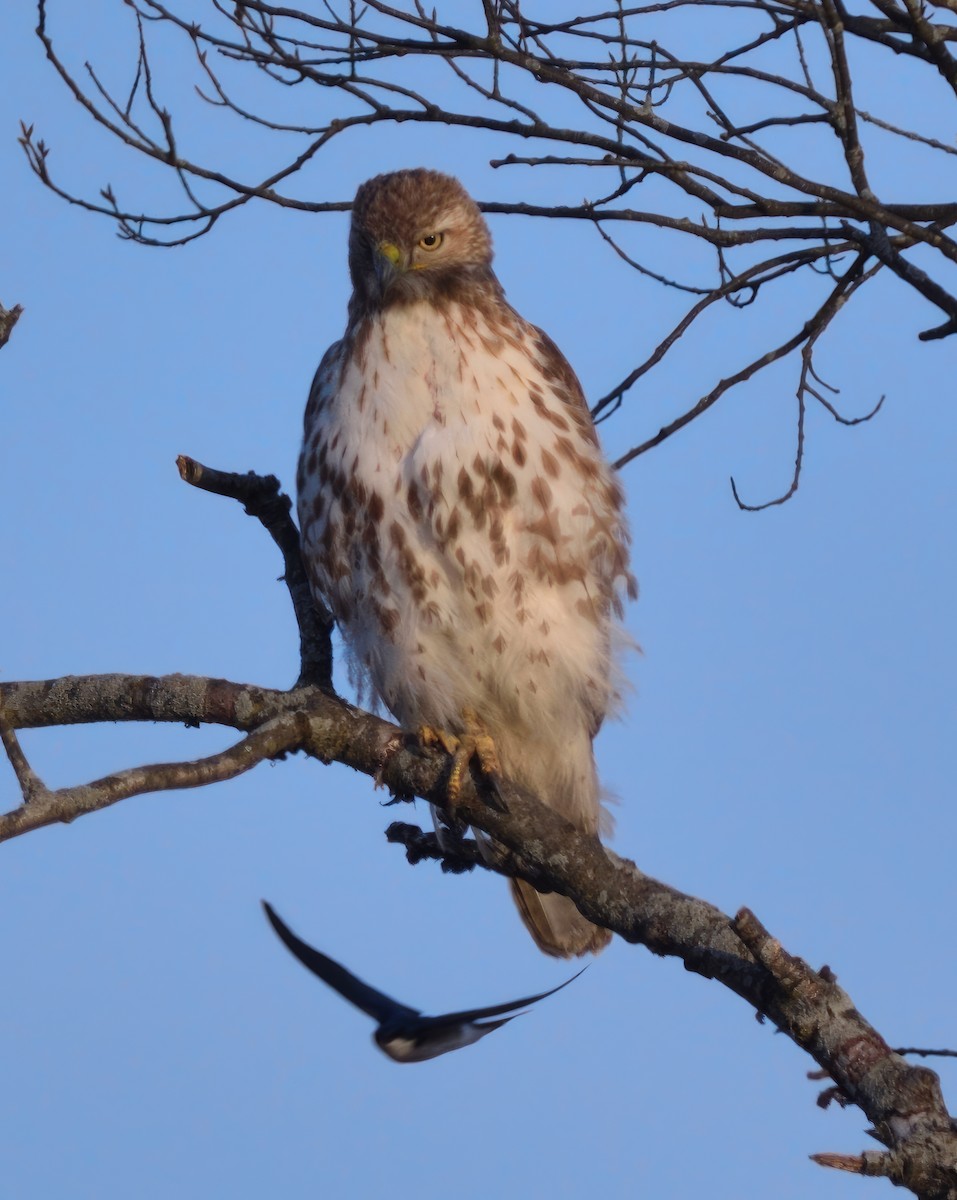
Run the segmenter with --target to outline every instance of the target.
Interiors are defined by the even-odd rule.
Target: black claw
[[[509,812],[504,793],[504,778],[497,772],[487,772],[481,771],[480,776],[485,785],[479,789],[483,799],[494,811],[504,814]]]

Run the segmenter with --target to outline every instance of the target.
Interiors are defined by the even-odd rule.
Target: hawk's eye
[[[442,244],[444,236],[441,232],[426,234],[419,240],[418,245],[419,248],[426,251],[433,251],[439,248]]]

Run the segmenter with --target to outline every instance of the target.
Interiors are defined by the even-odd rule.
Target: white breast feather
[[[593,730],[614,698],[610,658],[611,596],[624,562],[614,547],[624,535],[616,507],[617,490],[597,448],[572,420],[563,431],[532,402],[532,391],[544,399],[547,413],[562,417],[565,401],[556,395],[531,342],[520,347],[500,338],[495,354],[486,347],[496,332],[475,326],[475,317],[453,306],[446,312],[425,304],[387,310],[375,320],[366,340],[332,384],[314,430],[307,429],[304,456],[311,444],[325,443],[329,463],[383,501],[377,563],[354,541],[348,572],[320,577],[321,586],[384,702],[404,725],[431,723],[456,731],[464,706],[475,709],[498,741],[544,722],[573,741]],[[306,558],[321,563],[325,524],[343,520],[342,498],[315,476],[307,474],[300,500]],[[463,471],[479,491],[494,463],[505,466],[515,491],[500,513],[500,530],[490,537],[490,519],[476,521],[463,502],[460,483]],[[554,449],[560,435],[594,468],[586,477]],[[572,577],[548,578],[540,565],[553,559],[572,566]],[[387,631],[370,609],[371,599],[398,615]],[[421,588],[409,582],[405,552],[425,571]],[[324,488],[322,517],[309,520],[314,495]],[[514,451],[513,420],[524,430],[521,454]],[[458,512],[458,536],[442,541]],[[410,511],[409,487],[420,497],[419,511]],[[593,772],[587,734],[587,770]]]

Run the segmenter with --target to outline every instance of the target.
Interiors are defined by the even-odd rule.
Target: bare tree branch
[[[252,472],[245,474],[224,472],[208,468],[185,455],[177,458],[177,466],[184,481],[200,489],[237,500],[243,504],[246,513],[259,519],[283,554],[285,569],[284,576],[293,604],[300,636],[300,673],[295,687],[314,685],[332,691],[332,659],[331,636],[334,620],[330,612],[313,598],[301,556],[298,531],[291,517],[292,500],[280,490],[279,481],[273,476],[262,477]]]
[[[148,765],[124,770],[82,785],[54,790],[48,789],[28,765],[11,728],[4,728],[7,718],[0,716],[0,733],[21,785],[24,802],[22,806],[0,817],[0,842],[54,823],[69,823],[77,817],[101,810],[122,800],[146,793],[204,786],[236,777],[266,759],[276,759],[297,748],[301,734],[299,713],[287,713],[265,722],[228,750],[194,761]]]
[[[309,10],[254,0],[236,6],[217,0],[202,19],[159,0],[127,0],[136,46],[125,82],[116,82],[118,64],[71,66],[49,27],[45,0],[38,0],[39,36],[54,70],[84,110],[124,149],[169,169],[183,202],[177,211],[122,198],[109,183],[91,197],[54,178],[49,145],[25,124],[21,140],[30,166],[44,185],[69,202],[114,220],[122,237],[149,246],[182,245],[208,233],[232,211],[255,200],[310,213],[348,210],[348,198],[318,194],[310,172],[331,144],[374,126],[443,125],[469,134],[488,131],[524,148],[489,160],[515,177],[515,197],[481,204],[486,213],[591,222],[632,278],[695,291],[703,303],[594,406],[604,419],[621,407],[633,382],[655,367],[677,340],[699,336],[694,320],[716,300],[753,303],[777,260],[758,261],[762,245],[781,242],[788,274],[811,273],[849,249],[862,254],[865,280],[874,261],[941,312],[942,320],[918,334],[925,341],[957,333],[957,303],[951,271],[957,259],[954,157],[944,105],[928,105],[926,127],[908,129],[885,107],[891,88],[861,109],[853,67],[859,46],[892,62],[905,54],[954,94],[957,74],[950,47],[957,34],[949,16],[912,0],[864,0],[865,10],[849,14],[841,0],[664,0],[607,9],[558,22],[534,12],[534,0],[483,3],[456,25],[417,1]],[[191,153],[194,125],[248,122],[274,134],[284,159],[277,169],[274,158],[246,177]],[[823,319],[817,307],[791,321],[803,334],[766,350],[635,445],[617,452],[623,465],[694,421],[734,387],[803,345]],[[909,195],[909,179],[895,181],[901,195],[883,197],[866,168],[871,149],[897,141],[926,156],[928,178],[938,178],[939,198]],[[153,62],[152,41],[160,31],[180,39],[183,71],[194,71],[198,110],[169,111],[162,98],[167,76]],[[655,261],[632,248],[629,235],[648,228],[699,249],[719,248],[718,262],[702,256],[700,280],[679,283],[656,241]],[[585,194],[579,204],[530,204],[521,197],[524,171],[540,166],[576,173]],[[641,330],[630,329],[626,282],[617,308],[618,337],[640,343]],[[799,166],[792,140],[797,132],[812,140],[815,173]],[[714,17],[713,55],[700,57],[701,10]],[[448,69],[449,85],[433,95],[432,63]],[[657,14],[656,39],[646,37],[648,14]],[[816,396],[802,388],[798,407]],[[697,54],[685,50],[693,28]]]

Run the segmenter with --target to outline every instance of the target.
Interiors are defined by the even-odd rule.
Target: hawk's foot
[[[453,812],[460,795],[464,774],[473,758],[477,761],[483,775],[497,795],[501,768],[494,742],[474,710],[466,707],[461,715],[466,732],[458,735],[430,726],[419,727],[419,738],[424,746],[439,746],[454,758],[447,785],[447,797],[450,808]]]

